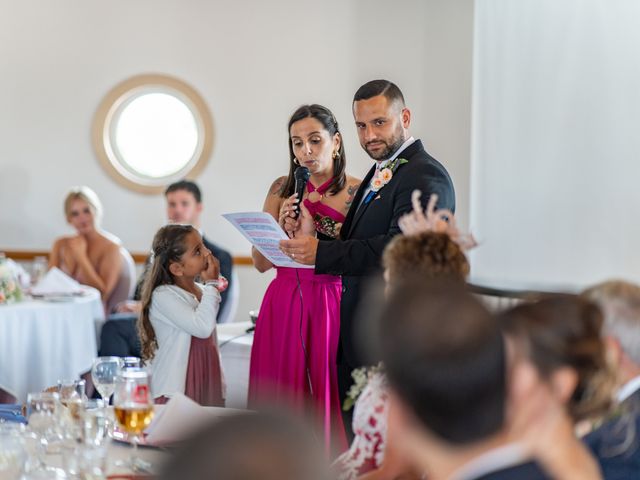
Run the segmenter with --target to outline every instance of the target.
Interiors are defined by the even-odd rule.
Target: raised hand
[[[436,210],[436,205],[438,197],[436,194],[431,194],[426,208],[423,212],[420,200],[421,194],[419,190],[412,191],[412,200],[413,210],[398,219],[398,224],[404,235],[415,235],[424,232],[446,233],[464,250],[468,250],[478,245],[472,234],[464,234],[460,232],[457,226],[454,214],[449,209],[440,209]]]
[[[200,275],[201,280],[205,282],[213,280],[217,280],[220,275],[220,264],[218,259],[209,251],[205,255],[206,264]]]
[[[288,201],[297,194],[293,194],[283,205],[281,218],[284,218],[283,224],[283,228],[289,237],[292,238],[302,236],[315,236],[315,225],[312,217],[310,213],[303,203],[300,203],[300,213],[298,217],[294,218],[295,204],[298,202],[296,197],[292,203],[285,207]]]
[[[278,222],[283,229],[289,234],[290,238],[292,235],[288,232],[294,232],[297,228],[297,218],[295,218],[295,213],[296,207],[300,200],[297,197],[297,193],[295,193],[286,199],[285,199],[280,208],[278,219]]]

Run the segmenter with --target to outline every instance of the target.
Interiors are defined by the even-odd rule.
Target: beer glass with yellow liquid
[[[135,472],[141,464],[147,464],[137,457],[137,447],[142,433],[149,425],[153,416],[153,397],[150,390],[149,374],[144,369],[125,369],[120,372],[116,379],[113,401],[115,417],[120,428],[126,432],[134,447],[131,458],[131,467]]]

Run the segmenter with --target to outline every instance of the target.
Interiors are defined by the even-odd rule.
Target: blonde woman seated
[[[53,245],[48,267],[57,267],[82,284],[96,288],[100,293],[107,312],[120,301],[126,300],[130,282],[125,281],[131,270],[123,264],[132,257],[121,248],[119,240],[111,234],[100,229],[99,225],[102,214],[102,206],[96,192],[85,186],[71,188],[64,201],[64,210],[68,224],[76,230],[77,234],[58,238]]]

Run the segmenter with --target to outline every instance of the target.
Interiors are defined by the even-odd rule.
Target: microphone
[[[310,177],[310,172],[308,168],[303,166],[298,166],[294,172],[295,184],[295,188],[294,190],[297,195],[298,202],[295,207],[294,214],[293,218],[297,218],[300,212],[300,205],[302,201],[303,196],[307,181]]]

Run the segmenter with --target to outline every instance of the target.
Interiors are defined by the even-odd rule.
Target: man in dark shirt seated
[[[169,222],[174,223],[191,224],[201,232],[204,244],[219,261],[221,274],[229,281],[229,286],[221,295],[221,302],[218,314],[218,321],[224,314],[232,284],[232,257],[228,252],[209,241],[201,230],[200,219],[203,207],[200,188],[193,181],[183,180],[168,186],[165,192],[165,196],[167,204],[167,215]],[[99,353],[100,356],[140,356],[140,343],[136,328],[136,320],[141,307],[140,301],[142,285],[146,274],[150,266],[151,258],[147,257],[144,270],[138,281],[133,300],[123,302],[116,307],[116,313],[110,316],[102,328]]]

